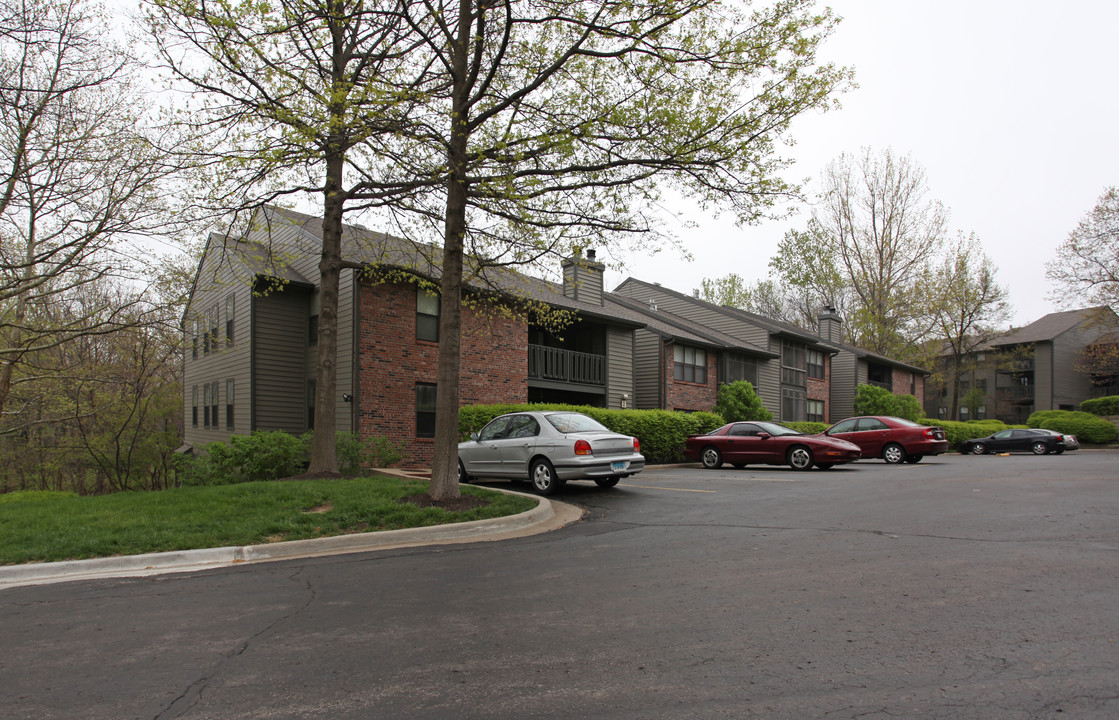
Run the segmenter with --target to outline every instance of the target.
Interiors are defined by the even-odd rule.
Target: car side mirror
[[[479,436],[478,432],[472,432],[470,435],[470,440],[473,441],[477,442],[479,438]]]
[[[770,433],[762,431],[764,432],[758,432],[757,437],[764,440],[764,439],[768,439],[772,437]]]

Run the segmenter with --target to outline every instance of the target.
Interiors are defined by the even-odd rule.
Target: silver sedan
[[[474,477],[522,479],[531,481],[534,491],[542,495],[551,495],[568,480],[590,479],[602,487],[613,487],[623,478],[644,469],[645,461],[636,438],[611,431],[592,418],[577,412],[563,411],[531,411],[506,414],[492,420],[469,440],[458,445],[458,473],[460,482],[468,482]]]

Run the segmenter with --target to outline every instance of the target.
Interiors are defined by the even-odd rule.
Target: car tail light
[[[936,435],[935,429],[930,428],[925,429],[923,434],[928,438],[935,439]]]
[[[635,453],[641,452],[640,451],[640,444],[639,440],[635,437],[634,439],[633,437],[633,449]]]
[[[574,451],[575,455],[591,455],[593,454],[591,446],[589,442],[585,440],[579,440],[575,442]]]

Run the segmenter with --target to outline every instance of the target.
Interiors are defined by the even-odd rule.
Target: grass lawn
[[[399,500],[428,492],[427,482],[380,476],[345,479],[294,480],[89,496],[52,492],[19,492],[0,495],[0,564],[55,561],[189,549],[248,545],[469,521],[517,514],[536,506],[535,500],[462,485],[462,494],[484,499],[489,504],[456,513]]]

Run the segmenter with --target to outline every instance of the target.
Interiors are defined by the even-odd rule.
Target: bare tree
[[[148,253],[134,244],[141,238],[166,231],[176,220],[167,208],[168,188],[164,182],[176,172],[149,137],[150,113],[131,75],[134,65],[127,53],[110,41],[109,21],[82,0],[0,0],[0,305],[0,413],[9,420],[21,410],[8,404],[13,385],[20,380],[19,365],[35,354],[84,336],[108,333],[137,322],[136,304],[142,302],[144,275],[140,262]],[[111,304],[86,308],[87,312],[62,316],[50,311],[53,304],[64,303],[83,286],[111,279],[130,292],[113,296]]]
[[[1101,195],[1092,211],[1083,218],[1058,249],[1056,258],[1047,264],[1047,276],[1054,285],[1053,299],[1061,306],[1108,305],[1114,310],[1119,309],[1119,188],[1110,187]]]

